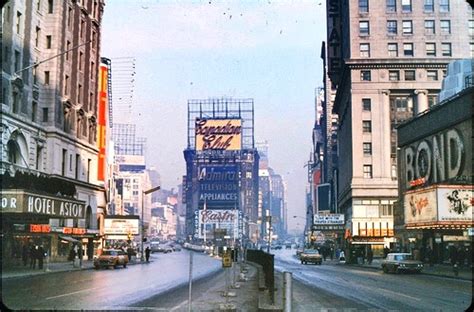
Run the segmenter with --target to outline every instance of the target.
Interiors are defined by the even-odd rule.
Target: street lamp
[[[144,199],[145,195],[152,193],[159,190],[162,187],[158,186],[156,187],[155,187],[145,191],[142,191],[142,200],[141,219],[141,255],[140,259],[143,263],[144,259],[144,214]]]

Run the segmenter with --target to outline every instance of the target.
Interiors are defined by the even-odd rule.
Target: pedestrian
[[[367,253],[367,259],[369,266],[372,262],[373,258],[373,252],[371,248],[369,246]]]
[[[428,246],[426,250],[426,256],[425,254],[426,259],[425,259],[427,263],[429,263],[430,266],[433,266],[433,252],[430,246]]]
[[[149,262],[150,255],[151,249],[147,246],[145,250],[146,263],[147,262]]]
[[[36,267],[37,254],[37,250],[38,246],[34,245],[31,245],[30,252],[30,268],[35,269]]]
[[[27,244],[24,244],[22,248],[22,256],[23,266],[26,266],[28,261],[28,256],[29,250]]]
[[[457,260],[461,267],[464,265],[465,253],[464,248],[461,246],[459,246],[457,252]]]
[[[38,266],[40,270],[43,269],[43,260],[45,256],[45,251],[43,247],[43,245],[40,245],[37,251],[38,265]]]
[[[68,260],[73,262],[72,263],[74,266],[74,260],[76,255],[75,250],[74,248],[71,248],[68,256]]]
[[[457,248],[455,246],[451,246],[450,251],[450,255],[451,263],[454,267],[455,264],[457,264],[458,256],[457,252]]]
[[[384,258],[386,258],[390,250],[389,249],[386,245],[384,248]]]

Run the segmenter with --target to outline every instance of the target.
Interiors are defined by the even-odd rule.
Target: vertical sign
[[[326,4],[327,4],[327,52],[328,64],[327,62],[328,71],[328,75],[333,83],[337,84],[340,78],[342,66],[342,54],[341,11],[341,0],[327,0]]]
[[[98,158],[98,174],[97,178],[100,182],[105,180],[106,156],[106,120],[107,86],[107,74],[108,76],[107,67],[102,63],[99,68],[99,80],[98,97],[98,123],[97,142],[99,151]]]

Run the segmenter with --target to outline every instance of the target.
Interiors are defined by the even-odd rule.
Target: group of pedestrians
[[[44,260],[46,256],[46,252],[43,246],[44,245],[40,245],[30,244],[29,245],[25,244],[22,248],[22,258],[23,266],[27,267],[28,263],[28,259],[29,260],[29,264],[31,269],[36,269],[36,265],[38,262],[38,269],[43,269]]]

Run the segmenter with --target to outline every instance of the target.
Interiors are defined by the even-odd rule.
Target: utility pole
[[[144,260],[144,241],[145,237],[144,232],[144,201],[145,195],[146,195],[159,190],[162,187],[158,186],[156,187],[155,187],[145,191],[142,191],[142,198],[141,217],[141,249],[140,251],[141,255],[140,259],[142,263]]]

